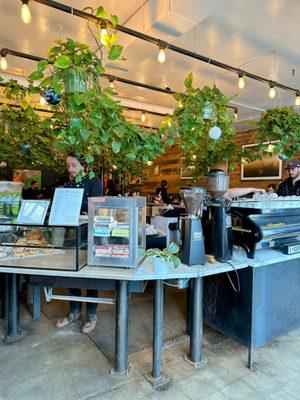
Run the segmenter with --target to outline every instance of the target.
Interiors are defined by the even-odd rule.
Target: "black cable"
[[[236,269],[233,264],[228,261],[225,261],[225,263],[229,264],[233,269],[236,274],[237,280],[237,285],[238,287],[236,288],[228,272],[226,272],[228,278],[234,291],[237,293],[240,293],[240,289],[241,289],[240,285],[240,281],[238,273]]]

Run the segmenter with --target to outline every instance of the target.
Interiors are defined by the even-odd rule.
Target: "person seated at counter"
[[[23,198],[27,200],[33,200],[38,199],[41,193],[40,189],[39,191],[39,186],[37,181],[36,180],[32,180],[31,183],[31,187],[27,189],[23,190],[22,195]]]
[[[70,153],[67,158],[66,163],[70,178],[70,181],[64,186],[68,188],[83,188],[84,190],[81,211],[88,211],[88,197],[93,197],[102,195],[102,186],[99,177],[95,176],[91,180],[88,176],[87,171],[87,164],[85,160],[79,157],[74,153]],[[81,319],[81,314],[82,302],[75,301],[71,301],[69,311],[66,316],[58,320],[55,324],[57,328],[62,328],[76,321]],[[89,333],[95,329],[97,318],[96,313],[97,303],[86,303],[86,315],[82,325],[82,333]],[[87,296],[98,298],[98,290],[91,289],[87,289]],[[76,296],[81,296],[81,289],[70,288],[71,295]],[[76,182],[75,179],[77,175],[82,172],[83,176],[81,182]]]
[[[167,182],[166,180],[162,180],[161,183],[160,187],[159,187],[156,189],[155,194],[159,196],[162,200],[164,204],[169,204],[170,202],[170,197],[168,196],[167,189]]]
[[[292,160],[288,162],[286,170],[288,170],[289,176],[289,177],[282,182],[280,184],[278,188],[278,193],[277,191],[278,196],[291,196],[293,195],[300,196],[300,162],[297,160]]]
[[[277,194],[277,185],[275,184],[269,184],[267,187],[267,193],[273,193]]]

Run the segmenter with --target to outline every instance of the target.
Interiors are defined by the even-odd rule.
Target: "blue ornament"
[[[44,92],[43,96],[49,104],[54,105],[58,104],[60,101],[62,96],[58,93],[56,93],[52,87],[48,87]]]
[[[279,153],[278,158],[283,161],[288,160],[289,156],[288,158],[285,154],[282,153]]]
[[[28,142],[24,142],[22,145],[22,150],[26,153],[30,152],[30,144]]]

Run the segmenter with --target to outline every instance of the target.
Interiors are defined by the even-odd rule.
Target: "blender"
[[[205,264],[205,255],[204,242],[201,219],[203,199],[205,194],[205,189],[196,187],[185,187],[180,189],[180,193],[186,208],[187,216],[182,217],[181,226],[181,240],[182,244],[179,256],[183,264],[194,265]]]

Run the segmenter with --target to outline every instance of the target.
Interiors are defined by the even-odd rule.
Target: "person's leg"
[[[70,309],[66,316],[63,316],[65,317],[59,319],[55,324],[57,328],[62,328],[80,319],[81,318],[81,314],[82,302],[76,301],[70,301]],[[77,289],[71,288],[69,290],[72,296],[81,296],[81,289]]]
[[[86,317],[83,323],[82,328],[82,332],[84,333],[88,333],[94,330],[96,325],[97,320],[96,311],[97,307],[97,303],[92,303],[88,302],[86,305]],[[98,297],[98,290],[92,289],[87,289],[87,297]]]

